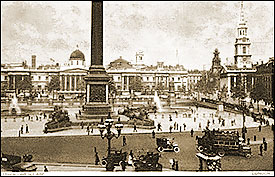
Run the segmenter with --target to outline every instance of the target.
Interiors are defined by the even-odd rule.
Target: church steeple
[[[240,11],[240,17],[237,29],[237,35],[235,43],[235,53],[234,60],[235,58],[234,64],[239,68],[248,67],[249,69],[252,65],[250,51],[250,45],[251,45],[250,41],[248,37],[248,29],[247,22],[244,17],[244,9],[243,0],[241,3]]]
[[[241,1],[241,9],[240,18],[240,22],[246,22],[244,20],[244,16],[243,5],[243,1]]]

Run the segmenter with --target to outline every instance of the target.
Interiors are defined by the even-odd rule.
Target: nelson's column
[[[106,119],[110,111],[111,113],[111,107],[108,102],[108,88],[109,76],[106,71],[103,65],[103,1],[92,1],[92,17],[91,22],[92,20],[91,31],[91,64],[88,74],[84,79],[86,83],[86,101],[85,106],[84,104],[82,108],[81,114],[77,116],[79,120],[80,119],[86,119],[93,120],[97,122],[102,119]]]

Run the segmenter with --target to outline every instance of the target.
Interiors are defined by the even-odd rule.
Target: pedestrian
[[[212,122],[214,125],[215,123],[215,121],[213,117]]]
[[[121,165],[122,171],[125,171],[126,167],[126,163],[123,161],[122,160]]]
[[[164,119],[164,114],[162,114],[162,119]]]
[[[269,126],[269,122],[270,121],[266,120],[266,126]]]
[[[46,166],[44,166],[44,172],[48,172],[48,170]]]
[[[192,138],[193,136],[193,132],[194,134],[193,127],[190,132],[191,136]]]
[[[247,145],[251,144],[250,143],[250,138],[247,138]]]
[[[175,171],[179,171],[178,165],[178,161],[176,161],[175,164]]]
[[[38,116],[36,114],[36,121],[38,121]]]
[[[134,127],[133,132],[137,132],[136,122],[135,124],[134,122],[134,126],[133,129]]]
[[[265,141],[263,142],[264,148],[263,146],[264,151],[267,151],[267,142]]]
[[[29,133],[28,123],[27,125],[26,123],[26,133]]]
[[[184,132],[186,129],[186,125],[187,124],[183,123],[184,128]]]
[[[47,116],[46,115],[44,111],[44,118],[45,120]]]
[[[199,123],[199,127],[197,128],[201,129],[201,123]]]
[[[180,125],[180,133],[182,129],[182,128]]]
[[[263,149],[263,145],[261,143],[260,146],[260,154],[258,154],[262,156],[263,154],[262,153]]]
[[[157,127],[158,126],[157,132],[158,131],[162,131],[161,127],[161,123],[158,123]]]
[[[84,125],[83,121],[79,124],[81,125],[81,129],[85,128],[84,127]]]
[[[22,136],[20,134],[21,131],[19,129],[19,133],[18,137]]]
[[[93,126],[91,124],[91,134],[93,134]]]
[[[79,115],[81,115],[81,110],[79,110]]]
[[[174,124],[174,130],[176,130],[176,121]]]
[[[172,170],[173,168],[174,170],[174,166],[175,160],[174,159],[170,159],[169,162]]]
[[[90,126],[89,128],[90,125],[88,123],[87,130],[88,136],[90,132]]]
[[[172,121],[172,117],[169,113],[169,121]]]
[[[194,117],[194,122],[196,122],[196,117]]]
[[[95,152],[95,165],[98,165],[100,161],[99,159],[98,152]]]
[[[21,134],[23,134],[23,129],[24,129],[23,125],[21,125]]]
[[[259,125],[258,130],[259,128],[259,132],[261,132],[261,125]]]
[[[155,138],[155,133],[153,129],[152,134],[152,138]]]
[[[42,116],[39,116],[39,120],[42,121]]]
[[[172,133],[172,130],[173,128],[171,124],[169,130],[171,131],[168,133]]]
[[[128,165],[132,166],[133,164],[133,153],[131,149],[129,154],[128,161]]]
[[[177,131],[179,126],[177,122],[176,127],[176,129]]]
[[[126,141],[126,137],[124,135],[123,137],[123,146],[127,145]]]

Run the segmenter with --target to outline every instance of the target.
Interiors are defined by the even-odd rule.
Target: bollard
[[[254,141],[256,141],[256,135],[254,135]]]

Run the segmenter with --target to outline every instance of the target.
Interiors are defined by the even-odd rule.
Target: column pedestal
[[[91,66],[89,72],[89,73],[84,79],[88,88],[86,92],[86,96],[87,100],[85,105],[83,105],[82,110],[80,115],[78,115],[78,119],[84,120],[87,119],[92,119],[96,121],[100,121],[103,117],[103,120],[107,118],[109,112],[111,112],[111,106],[108,101],[108,88],[109,76],[106,72],[103,66]]]

